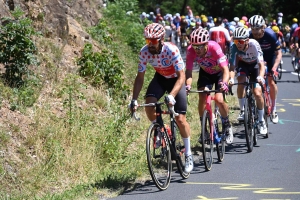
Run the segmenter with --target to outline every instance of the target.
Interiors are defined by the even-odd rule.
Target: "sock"
[[[184,142],[185,150],[185,155],[188,156],[192,154],[191,150],[190,141],[190,137],[186,138],[182,138],[183,142]]]
[[[260,122],[263,121],[264,121],[263,114],[264,116],[264,108],[261,110],[258,109],[258,117]]]
[[[272,112],[276,112],[276,97],[275,100],[272,100]]]
[[[242,98],[240,99],[239,97],[238,101],[239,99],[240,110],[243,111],[244,111],[245,99],[246,98]]]

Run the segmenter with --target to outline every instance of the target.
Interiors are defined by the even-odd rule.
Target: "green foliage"
[[[63,104],[64,108],[67,108],[67,122],[69,130],[69,134],[71,134],[73,130],[73,124],[77,122],[75,119],[74,115],[74,111],[77,107],[76,102],[85,99],[83,92],[81,90],[82,88],[86,88],[86,85],[79,83],[78,82],[79,77],[75,75],[69,74],[67,78],[64,81],[64,85],[59,93],[59,96],[63,97]]]
[[[117,96],[124,98],[128,95],[129,91],[128,86],[124,85],[123,75],[125,66],[124,66],[123,62],[121,62],[116,54],[108,51],[109,50],[104,50],[100,53],[101,52],[93,52],[91,44],[87,43],[84,48],[82,55],[83,56],[78,59],[77,64],[81,67],[79,72],[81,76],[86,77],[90,80],[94,86],[99,86],[105,84],[107,87],[110,95]]]
[[[106,9],[104,13],[107,21],[109,20],[111,26],[114,26],[115,37],[117,37],[128,44],[132,49],[133,53],[138,53],[139,51],[143,46],[145,44],[143,34],[144,29],[144,25],[139,22],[139,14],[137,11],[138,9],[137,4],[138,6],[137,1],[133,0],[127,0],[123,1],[118,1],[117,0],[115,4],[110,4],[110,6]],[[126,11],[132,11],[132,14],[128,15],[127,16]],[[151,22],[147,21],[147,24]],[[118,13],[117,15],[115,14]]]
[[[37,34],[32,26],[32,23],[30,19],[21,17],[23,13],[20,9],[16,9],[13,13],[14,19],[8,18],[3,19],[5,25],[1,27],[0,38],[0,63],[4,64],[6,69],[5,79],[9,85],[14,86],[19,86],[23,83],[24,75],[28,75],[31,73],[27,66],[37,64],[37,60],[34,54],[36,53],[36,48],[33,41],[31,39],[32,36]]]
[[[97,26],[92,27],[88,29],[88,31],[94,39],[101,43],[106,45],[110,45],[112,44],[112,40],[111,33],[112,32],[107,26],[107,22],[105,20],[101,19],[100,19],[97,25]]]

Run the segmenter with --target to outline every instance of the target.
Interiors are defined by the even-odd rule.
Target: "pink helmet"
[[[199,29],[196,29],[192,32],[190,36],[191,40],[191,43],[194,44],[200,44],[207,43],[209,40],[209,32],[205,29],[201,28],[197,28]]]
[[[246,22],[248,21],[248,18],[246,16],[242,16],[244,17],[240,18]]]
[[[144,36],[145,38],[158,39],[164,38],[165,33],[165,29],[164,28],[161,24],[157,23],[151,23],[153,24],[149,24],[145,27],[144,32]]]

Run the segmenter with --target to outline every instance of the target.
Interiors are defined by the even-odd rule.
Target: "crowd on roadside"
[[[187,5],[185,15],[181,15],[178,13],[172,14],[168,13],[163,15],[160,11],[159,5],[154,11],[149,13],[143,12],[140,16],[140,23],[145,26],[151,22],[158,23],[162,24],[166,30],[166,34],[165,39],[169,41],[178,33],[183,26],[187,29],[187,33],[191,33],[195,29],[201,26],[203,28],[208,30],[216,26],[216,22],[218,21],[218,17],[207,16],[202,14],[203,15],[194,15],[192,9]],[[286,25],[283,24],[283,13],[279,12],[281,13],[277,13],[277,19],[269,20],[265,17],[265,21],[268,27],[272,28],[274,32],[278,35],[278,39],[282,47],[282,53],[289,53],[289,45],[291,37],[294,32],[300,25],[297,18],[293,18],[289,25],[289,23],[285,23]],[[234,30],[238,27],[244,27],[250,31],[250,26],[247,15],[240,17],[235,17],[231,20],[226,18],[222,18],[221,26],[227,29],[231,37],[232,37]]]

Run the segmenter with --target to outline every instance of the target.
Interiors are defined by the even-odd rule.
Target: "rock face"
[[[82,29],[81,25],[90,26],[96,25],[101,17],[99,10],[103,5],[102,0],[78,0],[74,1],[64,0],[20,0],[16,1],[12,0],[0,0],[0,18],[10,16],[10,10],[12,10],[18,6],[26,13],[26,16],[32,19],[37,29],[43,33],[44,37],[53,38],[60,38],[68,44],[81,46],[83,45],[82,38],[88,38],[88,34]]]

